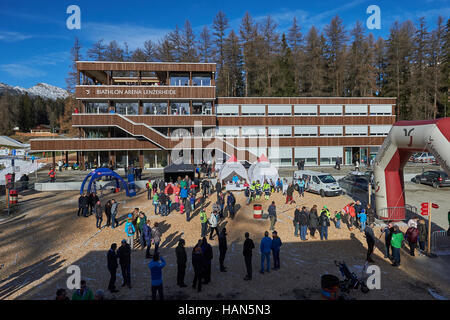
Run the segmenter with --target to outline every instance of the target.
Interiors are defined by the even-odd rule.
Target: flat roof
[[[128,62],[106,61],[77,61],[77,69],[80,71],[87,71],[91,70],[102,71],[151,71],[156,72],[160,71],[185,72],[216,72],[216,63],[202,63],[180,62]]]

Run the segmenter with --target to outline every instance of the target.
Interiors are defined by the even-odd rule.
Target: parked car
[[[424,152],[420,153],[417,153],[412,156],[412,161],[415,163],[431,163],[435,162],[435,158],[433,154],[431,153]]]
[[[412,181],[418,184],[427,184],[432,186],[435,188],[450,186],[450,177],[443,171],[425,171],[423,173],[412,178]]]
[[[373,171],[358,172],[360,171],[353,171],[348,174],[344,177],[338,180],[340,187],[346,191],[346,193],[359,197],[363,197],[367,196],[369,183],[372,183],[373,188]]]
[[[308,182],[305,189],[308,192],[320,194],[322,197],[327,196],[337,196],[342,194],[342,190],[339,185],[335,179],[331,174],[312,171],[306,170],[300,170],[294,171],[293,178],[293,182],[296,184],[299,178],[306,179]]]

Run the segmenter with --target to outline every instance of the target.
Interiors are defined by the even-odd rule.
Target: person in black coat
[[[243,254],[245,262],[247,273],[247,274],[244,279],[245,280],[251,280],[252,278],[252,251],[255,247],[253,240],[249,238],[249,234],[247,231],[245,234],[245,239],[243,247]]]
[[[160,180],[159,184],[160,192],[164,192],[165,188],[165,182],[164,180]]]
[[[176,251],[177,265],[177,285],[180,287],[186,287],[186,285],[184,282],[185,272],[186,270],[187,256],[185,248],[185,241],[184,239],[180,239],[178,243],[178,245],[175,251]]]
[[[118,263],[117,261],[118,257],[116,253],[117,245],[116,243],[113,243],[110,249],[107,254],[107,267],[110,273],[110,279],[108,287],[108,290],[113,293],[118,291],[115,286],[117,267],[118,269]]]
[[[84,194],[81,194],[78,200],[78,211],[77,215],[80,216],[82,215],[84,210],[85,196]]]
[[[224,262],[227,249],[227,241],[226,234],[227,236],[226,229],[224,227],[219,235],[218,241],[219,239],[219,258],[220,268],[220,272],[225,272],[227,271],[225,265],[224,267]]]
[[[105,205],[104,209],[107,220],[106,225],[107,227],[110,226],[111,222],[111,209],[112,205],[111,200],[108,200]]]
[[[215,187],[217,195],[218,199],[219,197],[219,196],[222,190],[222,186],[219,180],[217,180]]]
[[[205,278],[204,284],[208,284],[211,280],[211,264],[213,257],[213,251],[211,246],[207,241],[206,237],[202,237],[202,243],[201,248],[206,262],[205,275],[204,280]]]
[[[192,262],[194,271],[194,275],[193,284],[192,286],[195,290],[196,286],[199,293],[201,290],[202,280],[204,279],[206,268],[206,261],[204,257],[203,252],[201,248],[202,241],[200,240],[199,240],[197,245],[193,248],[192,255]]]
[[[127,285],[131,290],[131,278],[130,274],[131,260],[131,248],[127,243],[125,239],[122,242],[121,247],[117,250],[117,254],[119,259],[119,261],[121,268],[122,274],[124,281],[122,285],[122,287]]]
[[[87,194],[84,194],[84,195],[80,201],[83,209],[83,215],[84,217],[88,217],[89,212],[89,198]]]

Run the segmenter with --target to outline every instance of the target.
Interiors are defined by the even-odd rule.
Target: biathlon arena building
[[[233,154],[241,161],[253,162],[260,155],[265,154],[273,164],[280,166],[293,166],[302,158],[307,166],[332,166],[340,156],[342,165],[353,165],[357,159],[362,164],[373,159],[395,120],[396,98],[304,97],[216,97],[215,77],[216,63],[116,62],[77,61],[78,80],[75,94],[77,109],[72,116],[72,126],[78,128],[78,136],[74,138],[32,139],[31,152],[66,152],[77,152],[77,160],[81,167],[88,165],[108,166],[112,164],[117,168],[123,168],[129,165],[139,166],[144,169],[164,167],[178,157],[193,164],[215,161],[220,162]]]

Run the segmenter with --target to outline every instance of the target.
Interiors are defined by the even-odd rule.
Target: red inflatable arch
[[[379,151],[375,160],[374,172],[375,190],[375,198],[377,214],[381,219],[392,220],[401,220],[405,219],[405,200],[404,191],[403,168],[411,155],[416,152],[428,151],[433,154],[438,162],[446,173],[450,175],[450,118],[440,118],[442,119],[418,121],[399,121],[394,124]]]

